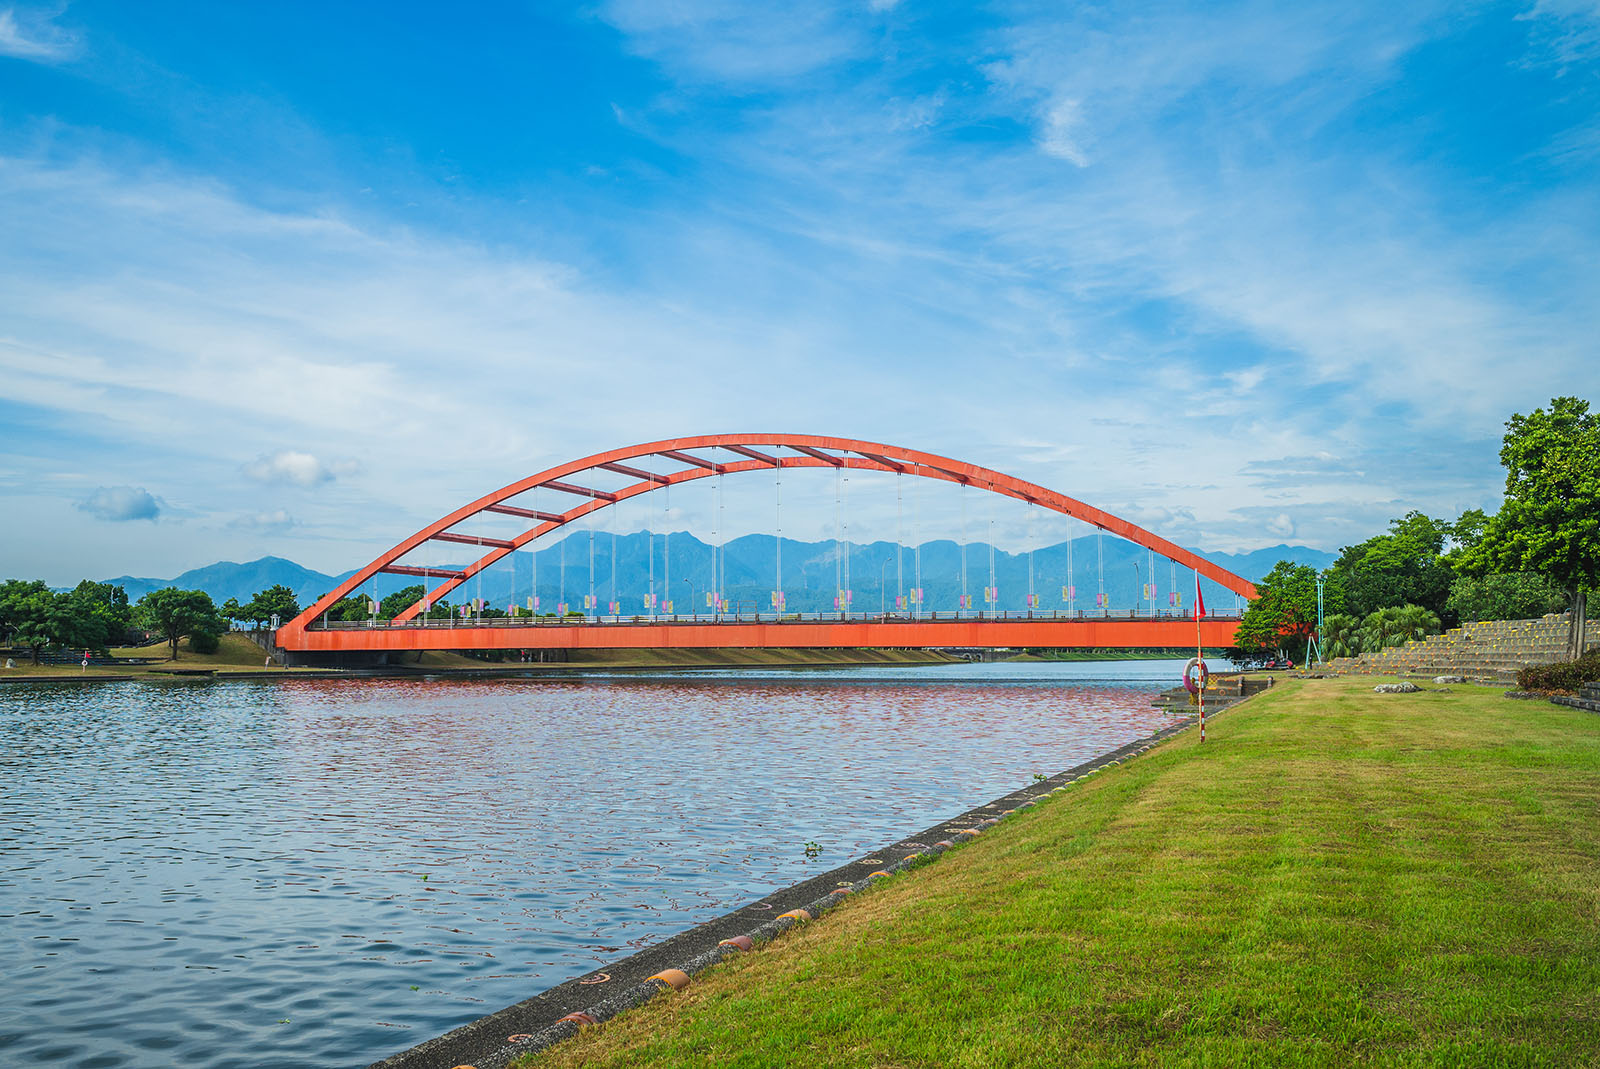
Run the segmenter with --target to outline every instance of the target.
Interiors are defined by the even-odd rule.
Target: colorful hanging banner
[[[781,610],[785,607],[786,603],[785,593],[780,590],[774,590],[770,592],[770,603],[773,608]]]
[[[1109,608],[1109,595],[1102,593],[1096,594],[1096,606],[1102,608]]]
[[[1146,600],[1153,600],[1155,596],[1155,592],[1153,584],[1144,584],[1142,588],[1142,593],[1141,597]]]
[[[643,600],[644,607],[647,609],[655,608],[657,601],[657,595],[653,593],[644,595]]]
[[[853,602],[853,591],[849,589],[839,589],[837,596],[838,601],[847,606]]]
[[[1181,607],[1182,603],[1182,598],[1180,592],[1174,591],[1169,593],[1169,604],[1174,607]]]
[[[569,603],[561,602],[558,605],[558,615],[564,617],[569,614]]]
[[[894,600],[894,608],[901,611],[907,607],[907,600],[905,596],[898,594]]]
[[[621,614],[621,604],[617,601],[611,601],[609,604],[609,615],[616,616]]]
[[[529,596],[526,601],[526,607],[531,612],[536,610],[539,606],[539,600],[537,596]]]
[[[913,604],[922,604],[924,600],[924,593],[923,588],[917,587],[910,590],[910,599]]]
[[[598,603],[596,595],[583,595],[582,602],[583,608],[586,610],[594,609]]]
[[[673,602],[669,599],[664,602],[662,609],[664,613],[669,615],[673,613]]]
[[[963,609],[971,607],[971,595],[958,595],[958,607]]]
[[[1036,594],[1029,594],[1026,598],[1026,604],[1028,608],[1037,608],[1040,604],[1040,596]]]
[[[1061,588],[1063,601],[1073,601],[1076,597],[1076,585],[1068,585]]]

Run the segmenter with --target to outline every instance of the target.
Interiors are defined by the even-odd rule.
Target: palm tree
[[[1359,656],[1363,651],[1361,621],[1352,615],[1344,614],[1335,614],[1325,617],[1322,638],[1325,655],[1330,658]]]
[[[1370,651],[1402,645],[1440,631],[1440,621],[1437,615],[1420,606],[1406,605],[1377,610],[1366,617],[1361,626],[1362,643],[1365,650]]]

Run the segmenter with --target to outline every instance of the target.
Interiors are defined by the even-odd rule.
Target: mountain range
[[[787,610],[807,612],[831,609],[838,589],[851,590],[851,606],[859,611],[893,606],[896,595],[917,586],[917,552],[890,542],[840,545],[834,541],[802,542],[758,533],[734,539],[718,549],[683,531],[671,534],[578,532],[537,552],[512,554],[448,597],[456,603],[479,596],[492,605],[526,604],[536,572],[541,611],[554,611],[562,601],[578,609],[591,588],[601,608],[618,599],[625,615],[644,612],[644,596],[653,590],[681,613],[693,602],[702,612],[718,571],[725,600],[740,611],[769,610],[780,550]],[[997,587],[999,609],[1025,609],[1030,575],[1040,608],[1065,608],[1064,586],[1074,586],[1076,608],[1093,608],[1102,589],[1114,610],[1133,608],[1151,577],[1148,551],[1118,537],[1087,535],[1031,552],[1010,553],[980,542],[966,546],[966,590],[975,606],[983,606],[985,587]],[[162,586],[204,590],[220,605],[230,597],[244,602],[269,585],[288,585],[305,606],[355,573],[329,575],[271,555],[247,563],[218,562],[184,572],[171,580],[126,576],[104,580],[122,586],[132,601]],[[962,547],[941,539],[919,547],[924,610],[955,609],[961,589]],[[1281,559],[1325,569],[1336,554],[1303,546],[1280,545],[1237,554],[1209,553],[1207,559],[1252,581],[1262,578]],[[1155,605],[1166,607],[1175,588],[1186,607],[1193,603],[1194,577],[1158,556],[1155,560]],[[381,597],[421,580],[383,573],[363,585],[362,592]],[[1207,579],[1200,583],[1209,608],[1232,607],[1234,595]]]

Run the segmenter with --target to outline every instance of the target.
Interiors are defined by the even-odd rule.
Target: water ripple
[[[1084,679],[1108,666],[992,665],[967,668],[810,673],[711,673],[551,682],[340,680],[9,688],[0,695],[0,915],[8,930],[0,1002],[0,1048],[7,1062],[81,1067],[358,1065],[438,1034],[965,808],[1170,723],[1148,705],[1151,683]],[[820,858],[804,856],[808,839],[823,845]]]

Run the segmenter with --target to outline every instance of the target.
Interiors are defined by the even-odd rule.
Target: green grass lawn
[[[1203,750],[1192,732],[1132,762],[1090,778],[917,870],[895,877],[763,948],[700,975],[689,985],[525,1062],[537,1066],[734,1065],[901,1066],[1600,1065],[1600,716],[1462,686],[1447,694],[1374,695],[1368,678],[1290,682],[1211,722]]]

